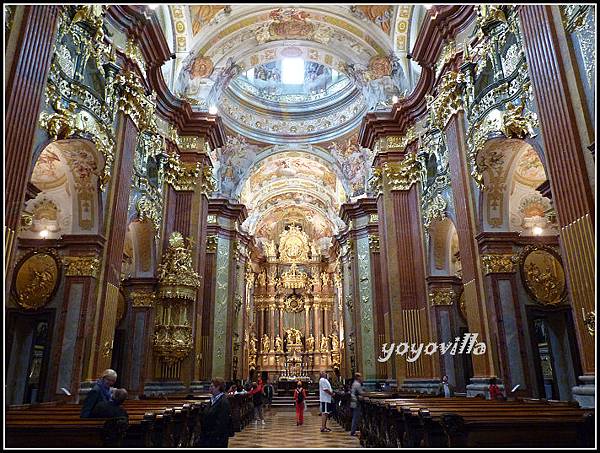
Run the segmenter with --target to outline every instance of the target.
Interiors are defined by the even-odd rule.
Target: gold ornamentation
[[[193,340],[190,326],[186,325],[158,324],[155,326],[154,341],[154,350],[155,354],[164,363],[171,366],[184,359],[190,353],[193,348]]]
[[[369,247],[372,251],[376,252],[380,251],[380,239],[378,235],[372,234],[368,236],[369,242]]]
[[[279,243],[280,261],[292,263],[304,261],[308,261],[308,254],[310,250],[310,247],[308,235],[296,225],[290,225],[288,229],[282,232],[279,238]]]
[[[458,72],[450,71],[443,76],[439,86],[438,94],[436,98],[428,97],[428,104],[432,117],[432,122],[438,129],[443,130],[453,115],[463,109],[462,91],[463,74]]]
[[[370,214],[369,219],[369,223],[378,223],[378,214]]]
[[[212,173],[212,169],[209,165],[205,165],[202,170],[202,180],[201,191],[209,197],[216,189],[216,181]]]
[[[218,243],[218,239],[217,235],[211,235],[207,236],[207,253],[215,253],[217,249]]]
[[[194,191],[199,178],[203,171],[200,167],[200,163],[182,163],[177,155],[170,155],[165,164],[165,181],[173,187],[177,191]]]
[[[87,276],[97,278],[100,272],[101,262],[99,257],[95,255],[89,256],[64,256],[62,260],[65,267],[65,276]]]
[[[129,58],[136,64],[137,64],[140,70],[145,71],[146,65],[141,49],[138,45],[133,38],[129,38],[126,43],[125,50],[125,56]]]
[[[537,302],[544,305],[556,305],[562,303],[566,300],[566,282],[565,273],[559,255],[552,249],[548,247],[538,246],[528,246],[519,253],[519,262],[521,271],[521,275],[525,288],[530,296]]]
[[[295,313],[298,312],[303,311],[305,306],[303,298],[300,295],[292,294],[284,300],[284,307],[286,311]]]
[[[507,21],[505,13],[502,10],[500,6],[488,5],[477,5],[477,26],[481,29],[484,34],[486,34],[493,28],[500,23],[506,23]]]
[[[158,275],[159,285],[158,296],[164,298],[188,299],[194,301],[196,300],[197,289],[200,285],[200,277],[193,267],[192,256],[192,248],[189,240],[187,248],[183,236],[178,232],[172,232],[169,241],[169,247],[163,254],[163,258],[161,263],[158,267]]]
[[[582,306],[583,322],[589,334],[593,337],[595,336],[595,311],[588,312],[586,316],[584,309],[583,308]]]
[[[290,267],[289,271],[283,272],[281,276],[281,280],[283,287],[288,289],[303,288],[307,285],[308,281],[308,276],[305,272],[298,271],[296,263],[292,263]]]
[[[17,266],[15,274],[15,282],[13,286],[13,290],[17,304],[27,310],[36,310],[45,306],[51,299],[59,283],[60,275],[60,262],[55,252],[50,250],[40,250],[32,253],[23,258]]]
[[[210,224],[217,224],[217,216],[213,214],[209,214],[207,217],[207,223]]]
[[[130,117],[137,126],[140,131],[147,129],[157,130],[155,115],[156,105],[155,94],[147,95],[143,84],[139,76],[132,71],[126,70],[122,73],[117,75],[114,81],[114,85],[118,92],[117,109]]]
[[[447,201],[442,195],[438,193],[433,199],[433,200],[425,205],[423,213],[424,219],[424,228],[427,232],[431,225],[434,220],[442,220],[446,217]]]
[[[418,139],[414,125],[407,129],[404,135],[398,136],[388,136],[383,139],[383,143],[380,144],[380,148],[384,150],[399,150],[404,151],[407,146],[414,141]]]
[[[525,112],[525,101],[522,97],[520,105],[514,105],[510,102],[507,102],[506,109],[503,113],[502,120],[502,125],[501,132],[508,138],[514,138],[523,139],[529,136],[534,136],[533,126],[536,122],[533,112]]]
[[[373,170],[371,180],[370,178],[369,184],[371,191],[376,195],[383,193],[383,172],[381,167],[375,167]]]
[[[492,273],[510,273],[515,272],[515,264],[513,256],[514,255],[492,254],[481,255],[481,260],[483,268],[484,276]]]
[[[436,77],[439,77],[444,66],[449,62],[450,62],[455,55],[457,51],[456,44],[454,40],[450,40],[443,48],[441,52],[440,56],[436,64],[435,71]]]
[[[160,233],[162,218],[161,206],[146,196],[143,196],[137,200],[136,206],[138,213],[139,220],[142,221],[148,219],[153,225],[156,237],[160,237]]]
[[[156,295],[154,291],[148,290],[135,290],[128,293],[131,300],[132,307],[137,308],[149,308],[153,307],[156,299]]]
[[[421,164],[416,158],[416,153],[408,153],[402,161],[398,163],[384,163],[382,167],[382,172],[384,176],[384,187],[387,186],[392,191],[400,190],[405,191],[410,189],[414,183],[420,181]]]
[[[448,288],[437,288],[430,291],[429,296],[432,306],[448,306],[452,305],[455,299],[456,295],[452,289]]]

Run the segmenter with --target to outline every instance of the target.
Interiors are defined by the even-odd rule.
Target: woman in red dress
[[[306,391],[303,387],[301,381],[297,381],[297,387],[294,392],[294,396],[296,411],[296,415],[297,425],[303,425],[305,404],[307,396]]]

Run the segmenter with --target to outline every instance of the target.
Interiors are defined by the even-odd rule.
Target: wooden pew
[[[577,408],[575,404],[567,402],[526,401],[493,401],[470,398],[442,398],[438,397],[389,399],[374,399],[366,397],[359,400],[363,410],[363,420],[361,426],[361,444],[366,446],[387,447],[414,447],[473,446],[482,445],[483,439],[489,439],[489,431],[485,435],[486,426],[503,422],[506,429],[511,420],[523,426],[529,426],[534,436],[524,436],[524,440],[519,444],[519,435],[512,435],[509,439],[496,435],[493,446],[550,445],[557,445],[556,441],[544,437],[541,427],[546,420],[570,420],[557,430],[563,446],[574,446],[587,445],[593,442],[594,429],[590,428],[588,412]],[[453,414],[461,418],[447,418],[449,432],[441,422],[445,414]],[[455,437],[450,436],[450,432],[456,433]],[[527,429],[523,428],[521,432],[526,433]],[[455,426],[460,426],[462,430],[458,430]],[[493,441],[486,440],[491,445]]]

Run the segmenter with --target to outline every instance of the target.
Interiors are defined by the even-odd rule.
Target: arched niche
[[[48,239],[56,239],[65,234],[97,234],[102,223],[100,217],[101,200],[99,194],[99,169],[103,167],[103,158],[90,141],[82,139],[70,139],[48,143],[36,157],[29,182],[39,190],[36,196],[25,203],[25,213],[31,216],[31,223],[22,227],[20,238],[40,238],[42,231],[46,231]]]
[[[496,138],[488,141],[476,158],[483,171],[483,190],[481,194],[480,217],[484,231],[493,232],[505,232],[514,231],[526,235],[540,232],[533,227],[542,227],[542,234],[556,234],[554,219],[548,217],[547,213],[552,207],[550,199],[543,197],[537,188],[548,179],[543,164],[535,148],[525,140],[516,139]]]
[[[453,221],[450,218],[446,217],[441,220],[435,219],[431,224],[429,230],[430,243],[429,252],[429,265],[430,275],[443,276],[461,276],[461,267],[459,255],[458,235]]]
[[[141,221],[137,219],[131,222],[128,226],[125,239],[122,273],[125,278],[142,278],[153,277],[156,266],[156,260],[157,254],[154,228],[152,222],[148,220]]]

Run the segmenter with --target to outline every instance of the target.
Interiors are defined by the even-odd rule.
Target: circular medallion
[[[208,78],[212,74],[214,67],[213,63],[211,59],[207,57],[199,56],[193,62],[190,69],[190,75],[194,78]]]
[[[53,252],[47,251],[37,251],[27,255],[18,263],[13,287],[16,300],[21,307],[28,310],[36,310],[46,305],[51,299],[58,286],[60,275],[60,262]]]
[[[566,282],[564,269],[561,262],[560,257],[554,250],[548,248],[534,247],[528,247],[523,251],[520,266],[521,275],[525,288],[530,296],[537,302],[543,305],[557,305],[564,301],[566,297]]]

